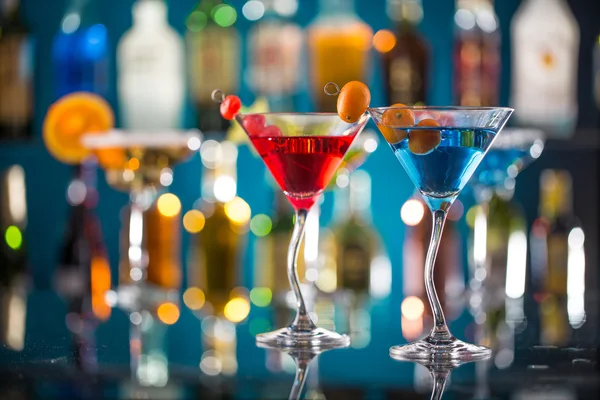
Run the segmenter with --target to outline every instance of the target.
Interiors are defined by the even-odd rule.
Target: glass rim
[[[497,110],[514,112],[514,109],[509,107],[495,107],[485,106],[481,107],[475,106],[388,106],[386,107],[371,107],[367,108],[367,111],[382,111],[384,112],[388,110],[395,109],[402,110],[433,111],[492,111]]]
[[[194,129],[190,130],[159,130],[155,131],[147,130],[132,130],[112,129],[101,133],[96,133],[90,132],[81,136],[81,141],[84,147],[91,150],[109,148],[113,147],[118,148],[144,146],[150,148],[165,146],[175,146],[188,144],[190,139],[198,139],[199,143],[203,139],[200,131]]]

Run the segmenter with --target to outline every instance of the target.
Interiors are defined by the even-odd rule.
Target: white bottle
[[[133,7],[133,27],[125,33],[119,43],[117,52],[118,60],[118,90],[122,124],[126,129],[145,130],[162,130],[180,128],[185,94],[184,47],[183,40],[167,21],[167,8],[163,0],[137,0]]]
[[[520,7],[514,17],[511,25],[512,57],[512,89],[511,104],[515,111],[515,118],[519,124],[537,126],[545,130],[550,137],[566,138],[573,135],[577,119],[578,108],[577,101],[577,67],[580,35],[577,23],[569,7],[564,0],[527,0]]]

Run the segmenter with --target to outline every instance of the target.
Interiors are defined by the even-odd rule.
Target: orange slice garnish
[[[114,127],[114,115],[110,106],[102,97],[89,92],[76,92],[67,95],[55,102],[49,109],[43,122],[43,139],[50,154],[61,162],[69,164],[77,164],[90,155],[90,151],[81,144],[81,137],[87,134],[103,134]]]

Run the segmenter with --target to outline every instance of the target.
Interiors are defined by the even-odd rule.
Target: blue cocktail
[[[430,208],[439,208],[442,202],[454,201],[484,158],[485,151],[494,139],[496,131],[481,129],[449,129],[441,128],[440,133],[440,143],[435,149],[426,154],[416,154],[410,150],[408,138],[390,146],[415,185],[423,195]],[[409,135],[418,135],[423,128],[406,129]]]
[[[457,360],[464,361],[488,358],[492,351],[487,347],[470,344],[457,339],[450,333],[434,286],[433,270],[443,228],[448,210],[485,157],[487,151],[514,110],[507,108],[442,107],[388,107],[368,109],[371,115],[385,138],[433,213],[433,232],[425,263],[425,288],[433,311],[434,325],[428,337],[403,346],[394,346],[389,350],[392,357],[408,360],[421,360],[438,361]]]
[[[513,190],[515,177],[527,166],[541,155],[544,145],[544,133],[538,130],[520,129],[505,129],[502,135],[493,144],[470,181],[470,185],[475,189],[475,195],[478,202],[485,201],[493,191]]]

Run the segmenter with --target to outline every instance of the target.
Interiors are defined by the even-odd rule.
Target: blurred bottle
[[[192,98],[196,109],[198,121],[198,128],[206,135],[216,134],[221,135],[229,128],[230,122],[222,118],[219,111],[220,105],[211,99],[212,90],[219,89],[226,94],[234,94],[238,92],[240,64],[239,36],[233,25],[237,17],[235,9],[219,0],[201,0],[187,19],[187,32],[189,70],[191,81]]]
[[[578,107],[577,100],[577,70],[580,33],[578,25],[566,1],[562,0],[528,0],[523,2],[513,18],[511,25],[512,73],[511,106],[515,108],[515,117],[519,124],[537,126],[544,129],[548,135],[558,137],[568,137],[572,135],[577,122]]]
[[[33,110],[33,89],[32,85],[33,73],[34,42],[30,32],[22,17],[21,0],[6,0],[0,4],[0,61],[0,140],[19,139],[25,139],[32,136]]]
[[[395,44],[390,51],[383,53],[384,78],[386,83],[386,104],[404,103],[408,105],[425,104],[428,85],[429,53],[427,43],[417,27],[423,17],[423,9],[421,0],[387,0],[387,12],[391,19],[397,23],[396,30]]]
[[[14,351],[19,351],[23,350],[25,343],[27,300],[30,279],[27,262],[26,245],[24,234],[27,226],[27,209],[25,175],[22,167],[15,165],[2,174],[2,179],[0,183],[0,230],[3,240],[0,241],[0,341],[8,348]]]
[[[425,260],[432,232],[432,219],[431,214],[421,198],[412,197],[401,207],[401,219],[408,227],[403,246],[403,291],[406,298],[402,305],[403,322],[406,317],[407,322],[422,321],[423,312],[430,313],[423,279]],[[460,308],[459,300],[464,288],[462,265],[462,245],[456,222],[462,217],[463,211],[462,204],[458,199],[449,212],[440,244],[434,268],[434,282],[440,302],[448,319],[456,318]]]
[[[98,320],[106,320],[112,311],[105,301],[105,293],[110,287],[110,270],[99,221],[94,212],[98,197],[95,186],[96,168],[94,164],[84,163],[76,167],[75,176],[69,185],[67,192],[67,199],[70,206],[69,218],[63,238],[59,264],[54,276],[54,286],[56,291],[67,303],[69,311],[66,317],[66,322],[73,335],[75,361],[79,368],[92,372],[96,367],[96,358],[94,340],[94,331]]]
[[[257,95],[266,96],[269,103],[269,109],[276,112],[289,111],[294,111],[294,96],[298,91],[301,74],[301,67],[300,62],[303,44],[303,34],[299,25],[289,20],[296,12],[298,5],[296,0],[263,0],[265,11],[264,17],[250,29],[248,40],[249,64],[249,71],[246,77],[248,84]]]
[[[184,44],[178,33],[167,22],[167,7],[163,0],[137,0],[133,6],[133,27],[127,31],[119,42],[117,53],[118,60],[118,86],[119,100],[123,127],[130,129],[159,130],[180,128],[183,109],[183,104],[185,95]]]
[[[336,264],[337,290],[341,292],[348,292],[358,298],[368,297],[371,284],[371,263],[379,251],[380,241],[372,223],[370,208],[371,204],[371,178],[367,172],[361,170],[352,173],[348,186],[335,191],[335,206],[334,210],[336,222],[333,227],[333,232],[336,244]]]
[[[195,212],[200,212],[204,221],[202,229],[191,237],[188,286],[196,291],[201,290],[205,301],[202,310],[205,314],[210,314],[220,317],[232,318],[234,323],[243,320],[245,316],[238,320],[240,310],[245,307],[236,300],[235,304],[240,308],[227,308],[228,303],[239,296],[234,290],[240,284],[243,250],[247,239],[248,225],[250,218],[250,208],[244,200],[236,196],[237,186],[237,148],[233,143],[225,141],[220,143],[210,140],[202,144],[201,155],[204,168],[202,178],[202,198],[198,200]]]
[[[500,62],[500,34],[497,17],[491,0],[457,0],[454,18],[455,28],[454,63],[455,104],[462,106],[498,106]]]
[[[108,92],[108,41],[107,30],[98,17],[98,0],[70,0],[60,26],[60,30],[54,37],[52,52],[56,97],[59,98],[67,94],[78,91],[88,91],[106,97]]]
[[[318,299],[315,308],[319,318],[319,324],[330,322],[330,328],[348,332],[351,338],[351,347],[356,348],[365,348],[371,341],[371,327],[370,308],[372,299],[383,297],[388,293],[391,282],[391,271],[381,271],[380,258],[386,258],[382,253],[381,241],[372,223],[371,210],[371,178],[367,172],[360,170],[353,172],[348,178],[347,171],[336,179],[338,185],[334,193],[334,219],[330,232],[324,228],[321,243],[322,260],[316,282],[318,288],[325,293],[336,293],[335,312],[333,304],[329,305],[326,297]]]
[[[309,73],[311,84],[311,90],[315,107],[319,111],[336,111],[337,96],[329,96],[324,93],[324,86],[329,82],[334,82],[341,87],[346,83],[353,80],[358,80],[366,83],[369,75],[369,53],[372,42],[372,29],[354,13],[354,0],[320,0],[320,9],[317,17],[308,28]]]
[[[541,329],[540,342],[545,345],[565,345],[569,343],[571,334],[569,323],[575,328],[580,326],[585,319],[584,299],[585,271],[585,256],[583,252],[584,235],[579,220],[572,213],[572,179],[568,171],[556,170],[547,170],[542,173],[540,180],[541,197],[540,215],[533,224],[531,235],[531,245],[532,277],[535,292],[534,297],[539,304]]]
[[[480,304],[484,310],[496,310],[504,307],[505,297],[518,298],[524,295],[527,253],[526,222],[524,214],[520,206],[509,199],[494,194],[486,204],[474,206],[469,213],[467,222],[471,229],[469,251],[469,259],[471,266],[472,289],[478,289],[483,286],[485,291],[485,299],[478,299],[475,303]]]
[[[480,340],[496,351],[514,348],[514,336],[513,329],[524,320],[523,299],[525,287],[527,260],[527,226],[524,214],[518,204],[495,193],[487,203],[474,206],[467,215],[467,223],[470,228],[469,262],[471,271],[469,306],[476,323],[482,326]],[[502,362],[504,354],[497,359]]]

